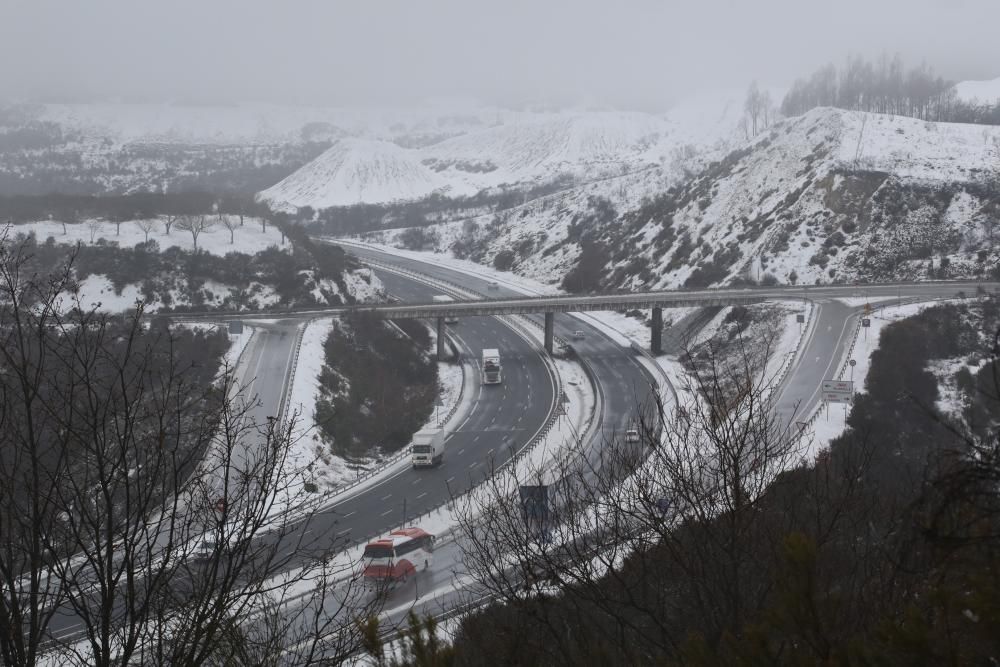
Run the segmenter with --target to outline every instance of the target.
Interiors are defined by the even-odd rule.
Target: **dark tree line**
[[[932,121],[1000,124],[1000,102],[974,104],[957,100],[954,83],[934,74],[933,69],[924,63],[907,70],[899,54],[890,59],[884,54],[876,63],[859,56],[851,56],[841,69],[830,63],[816,71],[807,79],[797,79],[782,102],[781,111],[786,116],[800,115],[815,107],[824,106],[906,116]]]

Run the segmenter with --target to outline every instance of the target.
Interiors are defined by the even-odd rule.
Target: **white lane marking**
[[[478,462],[473,462],[468,466],[470,470],[471,469],[481,464]]]
[[[388,494],[380,499],[382,500],[383,501],[384,501],[392,497],[392,494]]]
[[[392,512],[393,510],[391,507],[390,509],[382,513],[381,516],[385,516]]]
[[[355,514],[356,512],[357,511],[352,511],[348,513],[344,515],[343,514],[343,518],[347,518]]]
[[[454,477],[449,477],[446,481],[446,483],[451,483],[449,482],[453,481]]]
[[[459,450],[458,453],[460,455],[464,453],[465,449],[464,447],[463,449]]]
[[[418,499],[419,499],[427,495],[427,492],[425,492],[420,494],[415,498]]]
[[[477,442],[480,438],[481,436],[478,435],[473,438],[473,442]]]
[[[422,478],[418,478],[412,481],[411,485],[415,485],[422,481]]]
[[[349,528],[338,532],[337,535],[342,535],[351,531],[351,529]]]

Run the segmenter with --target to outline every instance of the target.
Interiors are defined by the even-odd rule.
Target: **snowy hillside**
[[[660,174],[629,175],[596,183],[470,223],[456,223],[439,229],[440,246],[482,262],[507,265],[521,274],[556,284],[568,273],[595,278],[591,288],[701,286],[756,279],[806,283],[840,280],[968,276],[993,270],[1000,258],[993,245],[993,229],[1000,217],[1000,127],[929,123],[907,118],[821,108],[783,122],[674,187]]]
[[[971,102],[992,103],[1000,102],[1000,78],[980,81],[966,81],[956,84],[955,88],[958,98],[962,100]]]
[[[489,189],[547,183],[569,175],[579,182],[588,182],[650,169],[673,170],[676,162],[689,161],[696,154],[707,159],[732,146],[739,138],[742,113],[742,93],[734,91],[707,94],[685,101],[664,115],[630,112],[589,111],[525,112],[498,118],[493,125],[467,131],[453,137],[420,146],[405,154],[344,142],[261,195],[263,199],[283,207],[311,206],[315,208],[360,203],[374,204],[415,200],[435,191],[454,197]]]
[[[420,199],[436,191],[449,189],[448,181],[423,165],[416,150],[402,148],[389,142],[359,139],[341,139],[317,158],[294,173],[260,194],[260,198],[277,207],[289,204],[319,208],[346,206],[364,202],[383,202]]]

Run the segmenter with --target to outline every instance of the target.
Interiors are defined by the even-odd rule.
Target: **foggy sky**
[[[1000,0],[711,0],[669,1],[637,0],[403,0],[0,0],[0,100],[33,99],[56,101],[111,99],[212,103],[247,101],[350,105],[414,104],[429,97],[464,96],[495,103],[550,102],[565,104],[582,103],[655,110],[699,88],[744,87],[754,78],[765,85],[784,86],[829,61],[840,63],[850,54],[900,53],[909,66],[924,60],[943,76],[956,80],[1000,77]]]

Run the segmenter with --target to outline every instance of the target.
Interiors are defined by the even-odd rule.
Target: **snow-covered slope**
[[[278,206],[290,204],[297,206],[309,205],[315,208],[352,205],[363,202],[383,202],[419,199],[439,190],[449,190],[449,182],[422,164],[416,151],[402,148],[389,142],[359,139],[342,139],[314,160],[259,195],[262,199]]]
[[[958,99],[971,102],[992,103],[1000,102],[1000,78],[990,80],[974,81],[965,81],[958,83],[955,87]]]
[[[422,145],[410,152],[406,169],[386,168],[384,152],[345,144],[330,151],[261,196],[274,204],[287,207],[397,202],[418,199],[434,191],[460,196],[497,188],[546,184],[566,175],[584,183],[651,169],[669,172],[698,155],[705,160],[732,146],[739,138],[743,93],[722,91],[698,96],[682,103],[664,115],[633,112],[597,111],[523,112],[496,117],[496,121],[443,140]],[[434,178],[415,167],[411,162],[418,161]],[[344,165],[350,162],[350,176],[344,177]],[[351,147],[350,158],[341,156]]]
[[[968,276],[994,270],[1000,257],[993,244],[993,229],[1000,217],[1000,127],[922,122],[908,118],[822,108],[783,122],[681,182],[652,173],[623,176],[555,195],[477,222],[452,224],[440,230],[440,244],[485,263],[508,262],[520,273],[552,284],[581,265],[581,247],[589,245],[588,272],[599,277],[600,287],[662,287],[713,285],[746,278],[808,283],[839,280]]]

